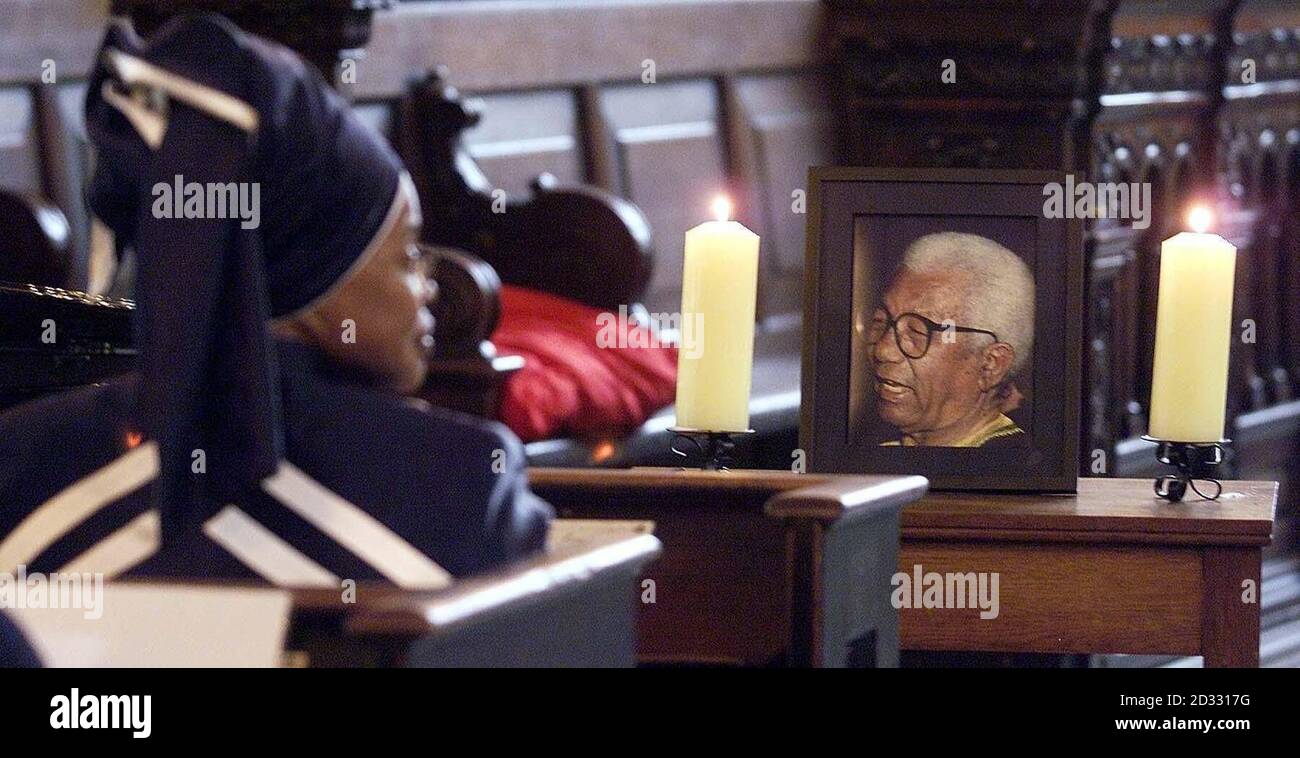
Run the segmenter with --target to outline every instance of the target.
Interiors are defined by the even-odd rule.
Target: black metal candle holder
[[[727,470],[729,463],[733,462],[732,453],[735,447],[733,436],[752,434],[755,430],[737,431],[717,431],[678,427],[671,427],[667,430],[673,434],[671,449],[673,453],[683,458],[687,464],[694,458],[700,462],[697,467],[706,470]],[[686,442],[694,447],[694,454],[681,448]]]
[[[1154,481],[1154,490],[1156,495],[1171,502],[1181,502],[1189,488],[1204,500],[1217,500],[1222,492],[1222,483],[1213,477],[1215,470],[1224,460],[1225,446],[1230,440],[1226,439],[1208,443],[1191,443],[1163,440],[1144,435],[1143,439],[1157,443],[1156,457],[1159,462],[1176,467],[1176,473],[1163,475]],[[1207,491],[1203,491],[1197,482],[1205,486]],[[1212,488],[1213,494],[1206,494]]]

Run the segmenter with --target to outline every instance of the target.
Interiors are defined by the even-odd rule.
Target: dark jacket
[[[528,489],[522,444],[502,425],[428,407],[354,383],[331,372],[318,352],[296,342],[277,342],[287,461],[315,482],[371,516],[455,577],[475,573],[542,548],[552,510]],[[130,375],[110,383],[37,400],[0,414],[0,554],[4,554],[5,538],[43,504],[116,461],[142,442],[133,430],[132,411],[138,377]],[[383,578],[383,572],[263,488],[246,492],[234,506],[339,579],[370,580]],[[96,508],[65,531],[44,535],[38,551],[25,566],[29,572],[54,572],[150,510],[149,483]],[[197,528],[126,572],[127,576],[264,577]],[[204,521],[231,503],[201,502],[193,506]]]
[[[37,656],[21,632],[4,614],[0,612],[0,668],[39,668],[41,664]]]

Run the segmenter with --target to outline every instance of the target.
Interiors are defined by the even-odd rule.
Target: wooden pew
[[[290,663],[313,666],[512,667],[524,666],[607,667],[631,666],[635,661],[635,606],[638,576],[660,552],[660,543],[651,533],[654,524],[643,521],[590,521],[558,520],[553,524],[546,554],[491,573],[463,580],[442,591],[406,592],[387,585],[358,585],[354,603],[345,603],[337,590],[300,590],[294,592],[294,618],[288,646]]]
[[[96,585],[78,576],[59,607],[22,609],[11,613],[39,650],[46,665],[82,667],[258,667],[282,665],[293,667],[544,667],[557,666],[608,667],[631,666],[635,661],[635,608],[638,576],[661,550],[649,521],[554,521],[544,554],[462,580],[438,591],[405,591],[386,583],[368,583],[333,589],[287,590],[243,581],[131,579]]]
[[[648,468],[609,470],[536,468],[530,471],[531,486],[566,518],[652,519],[665,553],[647,574],[639,620],[638,659],[645,664],[678,664],[885,667],[898,665],[897,611],[889,603],[889,580],[896,569],[899,509],[923,495],[929,483],[922,477],[846,476],[769,471],[706,471]]]
[[[1220,501],[1190,500],[1173,505],[1153,497],[1150,480],[1083,478],[1077,495],[1030,495],[933,493],[904,510],[899,571],[912,576],[915,566],[939,574],[975,572],[999,573],[999,611],[995,618],[980,618],[978,608],[905,608],[900,612],[904,650],[1052,653],[1126,653],[1203,655],[1206,667],[1260,665],[1261,550],[1269,544],[1278,490],[1277,482],[1226,481]]]

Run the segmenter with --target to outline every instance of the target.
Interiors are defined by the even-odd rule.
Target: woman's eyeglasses
[[[419,273],[423,278],[432,280],[436,269],[436,265],[439,257],[436,249],[430,246],[416,243],[408,246],[407,253],[408,259],[413,271]]]

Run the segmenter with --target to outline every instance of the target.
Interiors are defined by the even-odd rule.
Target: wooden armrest
[[[923,476],[854,476],[843,478],[839,477],[805,487],[780,493],[766,503],[765,510],[770,515],[782,518],[810,518],[824,521],[851,520],[884,510],[891,510],[920,498],[928,492],[929,481]]]
[[[496,418],[501,390],[507,378],[523,366],[523,357],[498,355],[489,338],[498,321],[500,310],[500,279],[491,266],[473,255],[457,249],[440,246],[428,246],[427,253],[435,259],[433,278],[438,294],[433,308],[435,317],[435,350],[426,380],[418,395],[432,404],[487,418]]]
[[[662,467],[642,467],[622,469],[537,467],[528,469],[530,486],[540,496],[557,505],[580,501],[595,508],[600,502],[616,503],[646,501],[664,502],[676,497],[709,496],[720,508],[735,503],[748,509],[759,507],[773,494],[821,483],[827,479],[825,475],[739,469],[720,472]]]
[[[763,513],[779,519],[812,519],[822,521],[857,518],[879,510],[891,510],[920,498],[928,491],[928,480],[920,476],[839,475],[739,469],[720,472],[656,467],[623,469],[571,468],[530,468],[529,474],[530,485],[538,494],[559,506],[576,500],[597,498],[616,503],[652,499],[661,501],[673,497],[708,496],[721,508],[733,503],[748,508],[761,508]]]
[[[450,359],[490,356],[492,351],[489,339],[499,320],[501,282],[494,269],[479,258],[460,250],[442,246],[425,246],[425,252],[434,259],[433,278],[437,293],[433,308],[435,319],[435,358]]]
[[[545,552],[481,575],[461,579],[441,590],[407,591],[385,583],[362,583],[353,588],[290,589],[292,614],[286,659],[298,665],[392,666],[401,664],[423,666],[566,665],[587,666],[632,665],[634,658],[635,582],[646,564],[661,552],[652,522],[641,520],[553,521]],[[134,579],[122,584],[186,589],[268,590],[267,586],[240,580],[198,579],[176,580]]]
[[[404,592],[391,587],[358,588],[358,605],[348,613],[345,629],[354,635],[419,636],[447,633],[465,625],[481,623],[578,589],[584,584],[611,572],[637,572],[660,552],[660,543],[653,535],[653,523],[645,521],[610,521],[555,520],[547,549],[542,555],[485,575],[463,580],[444,590],[429,592]],[[339,592],[314,590],[295,593],[295,606],[302,609],[339,608]],[[360,600],[363,594],[370,596],[363,604]]]

